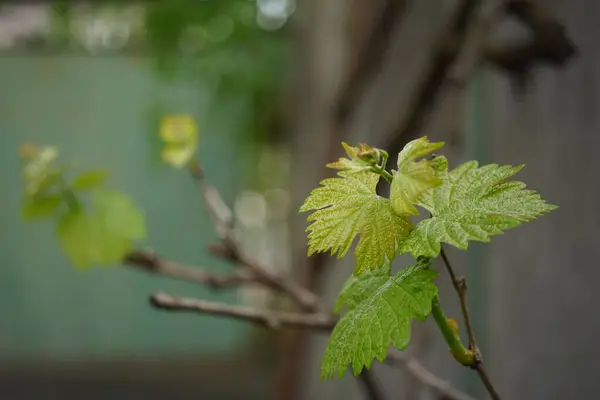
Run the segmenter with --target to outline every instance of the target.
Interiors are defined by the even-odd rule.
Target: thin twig
[[[337,319],[330,315],[322,313],[306,313],[288,312],[260,309],[252,307],[236,305],[232,305],[224,303],[207,301],[191,298],[178,297],[165,293],[159,293],[151,296],[150,301],[155,308],[173,311],[183,311],[222,316],[249,321],[259,324],[272,329],[278,329],[286,327],[293,327],[308,328],[318,330],[331,330],[336,323]]]
[[[493,400],[500,400],[500,396],[494,387],[489,376],[485,370],[481,353],[477,343],[470,315],[467,304],[467,287],[465,277],[457,277],[447,256],[442,245],[441,252],[441,256],[447,271],[452,281],[453,286],[459,298],[460,306],[467,332],[470,350],[472,350],[474,354],[474,364],[470,367],[476,370],[480,378]]]
[[[483,362],[479,358],[476,362],[475,368],[480,378],[493,400],[500,400],[500,395],[496,390],[484,366]]]
[[[393,350],[388,353],[386,362],[393,365],[400,365],[405,367],[413,376],[418,381],[424,386],[429,388],[444,398],[454,400],[476,400],[467,394],[460,391],[451,386],[449,382],[443,380],[436,376],[424,367],[418,360],[398,351]]]
[[[215,230],[226,249],[227,259],[242,264],[261,280],[271,287],[288,295],[305,311],[323,312],[324,308],[320,303],[320,299],[313,293],[286,276],[270,271],[266,268],[252,261],[242,253],[233,228],[233,214],[222,199],[217,190],[206,182],[201,165],[197,162],[190,165],[190,171],[205,201],[205,206],[211,218]]]
[[[196,283],[213,288],[218,288],[235,287],[244,284],[260,284],[257,277],[246,271],[240,270],[228,275],[216,275],[200,268],[186,265],[160,258],[153,253],[147,250],[138,250],[127,255],[124,261],[127,265],[137,268],[150,273],[160,274],[182,280]]]
[[[443,245],[440,253],[447,271],[450,276],[453,286],[459,298],[460,305],[467,332],[469,344],[469,348],[477,355],[479,352],[474,331],[473,326],[468,308],[467,299],[467,293],[466,280],[462,277],[457,277],[445,252]]]

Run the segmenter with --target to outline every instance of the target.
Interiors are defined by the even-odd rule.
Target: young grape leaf
[[[73,180],[71,187],[75,190],[87,190],[96,188],[102,185],[106,180],[108,176],[107,171],[97,170],[93,170],[91,171],[87,171],[80,174]]]
[[[347,302],[349,309],[342,317],[334,328],[323,356],[321,368],[321,379],[327,379],[338,375],[341,379],[350,364],[355,375],[359,374],[365,366],[369,370],[374,358],[381,362],[386,358],[390,344],[401,350],[406,347],[410,339],[412,319],[423,320],[430,314],[433,300],[439,291],[433,281],[438,272],[428,269],[430,262],[424,260],[401,271],[397,275],[390,277],[381,285],[378,279],[370,280],[371,285],[365,284],[361,286],[352,302]]]
[[[424,193],[416,203],[430,212],[433,216],[420,222],[400,247],[400,252],[411,252],[414,257],[438,257],[442,241],[463,250],[467,249],[469,240],[489,242],[491,236],[501,234],[507,229],[512,228],[557,208],[555,205],[547,204],[535,191],[523,189],[527,186],[521,182],[505,180],[517,173],[525,165],[513,166],[499,166],[493,163],[479,168],[476,160],[461,165],[447,174],[444,184]]]
[[[127,253],[133,249],[135,239],[142,239],[145,235],[145,224],[143,216],[133,203],[130,198],[116,191],[102,189],[95,192],[92,201],[94,211],[87,213],[83,210],[69,212],[61,218],[57,226],[57,235],[64,251],[74,266],[79,268],[88,266],[92,264],[114,264],[120,262]]]
[[[427,137],[423,137],[412,141],[407,144],[400,153],[398,159],[398,170],[394,172],[390,192],[390,200],[395,212],[399,215],[419,215],[418,211],[413,205],[420,195],[426,191],[442,183],[436,172],[435,165],[432,161],[423,159],[419,161],[415,161],[416,159],[427,155],[444,146],[443,142],[430,143]]]
[[[382,286],[385,282],[389,280],[391,273],[391,263],[384,263],[382,266],[368,271],[363,274],[359,275],[352,274],[347,280],[341,290],[337,298],[333,309],[334,313],[339,313],[346,304],[349,309],[355,308],[356,305],[367,298],[372,293],[372,288],[376,288]]]
[[[327,164],[327,167],[344,171],[353,172],[369,171],[372,167],[374,165],[378,163],[381,157],[381,150],[372,147],[365,144],[361,144],[357,147],[351,146],[344,142],[341,143],[344,148],[348,157],[349,158],[339,158],[338,161]]]
[[[389,200],[376,195],[376,187],[380,175],[368,172],[350,173],[343,170],[337,178],[331,178],[321,181],[322,186],[312,191],[299,211],[317,210],[306,219],[311,223],[307,229],[309,241],[308,256],[316,252],[324,252],[330,250],[332,255],[337,254],[338,258],[345,256],[349,250],[355,237],[360,234],[360,239],[354,253],[356,260],[355,274],[360,274],[394,259],[399,243],[406,238],[412,226],[408,220],[397,215],[393,210]]]

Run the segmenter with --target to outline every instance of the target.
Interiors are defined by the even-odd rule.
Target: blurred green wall
[[[25,223],[20,218],[21,181],[18,148],[25,141],[59,145],[65,158],[85,167],[108,168],[114,187],[126,190],[146,212],[149,232],[148,244],[161,254],[183,262],[193,263],[225,272],[230,267],[212,258],[205,248],[215,237],[192,181],[186,173],[170,169],[160,162],[158,154],[160,146],[156,133],[157,121],[163,112],[189,112],[195,116],[201,128],[200,156],[209,177],[230,204],[241,182],[235,171],[238,167],[238,156],[230,124],[236,115],[227,120],[212,121],[206,111],[211,96],[197,82],[179,81],[164,82],[156,73],[149,59],[73,57],[5,57],[0,59],[0,175],[2,182],[0,197],[0,352],[4,360],[47,358],[68,359],[88,356],[105,357],[167,353],[189,350],[217,352],[227,349],[233,352],[243,339],[245,325],[225,319],[153,311],[147,304],[148,295],[158,290],[216,300],[235,301],[235,293],[222,294],[212,293],[201,287],[131,271],[119,266],[82,271],[72,269],[60,251],[50,223]]]

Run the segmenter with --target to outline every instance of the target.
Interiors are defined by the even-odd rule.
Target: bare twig
[[[127,255],[124,261],[127,265],[137,268],[150,273],[160,274],[182,280],[196,283],[213,288],[219,288],[234,287],[243,284],[260,284],[257,277],[246,271],[240,270],[228,275],[219,276],[197,267],[189,266],[160,258],[150,251],[144,250],[138,250]]]
[[[151,296],[150,301],[153,306],[157,308],[172,311],[184,311],[229,317],[253,322],[267,327],[273,329],[279,329],[285,327],[294,327],[307,328],[319,330],[331,330],[336,323],[336,319],[330,315],[322,313],[306,313],[284,312],[261,309],[245,306],[233,305],[217,302],[207,301],[190,298],[177,297],[166,293],[159,293]]]
[[[472,350],[474,354],[474,363],[471,368],[475,369],[491,397],[495,400],[500,400],[500,397],[493,385],[489,376],[485,370],[481,353],[477,343],[467,303],[467,287],[465,277],[457,277],[447,256],[442,245],[441,256],[447,271],[451,279],[454,288],[459,298],[460,305],[467,332],[470,350]]]
[[[487,390],[493,400],[500,400],[500,397],[493,384],[490,379],[489,375],[485,369],[483,362],[479,359],[476,363],[475,368],[480,378]]]
[[[442,245],[441,256],[447,271],[451,279],[454,288],[459,298],[460,305],[467,332],[469,344],[469,348],[476,353],[479,352],[468,307],[466,295],[467,290],[466,285],[466,281],[464,277],[457,277]]]
[[[197,184],[204,199],[207,211],[211,218],[215,230],[221,239],[225,249],[224,255],[230,260],[239,263],[244,266],[261,281],[267,285],[290,296],[304,311],[323,311],[324,309],[320,303],[320,299],[313,293],[297,283],[292,279],[283,275],[270,271],[266,268],[252,261],[242,253],[233,229],[233,214],[222,199],[217,190],[206,182],[201,165],[196,162],[190,166],[190,171]]]
[[[395,350],[393,350],[388,353],[386,363],[393,365],[399,365],[405,367],[411,374],[418,381],[423,385],[436,393],[446,399],[459,400],[475,400],[474,398],[456,389],[448,382],[437,377],[424,367],[417,359],[409,357],[405,354]]]

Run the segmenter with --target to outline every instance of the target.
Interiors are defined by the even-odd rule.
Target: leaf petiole
[[[464,347],[457,329],[451,325],[442,308],[438,297],[435,297],[432,303],[432,314],[437,325],[450,349],[450,351],[454,358],[461,364],[465,366],[473,366],[476,360],[474,352]]]

